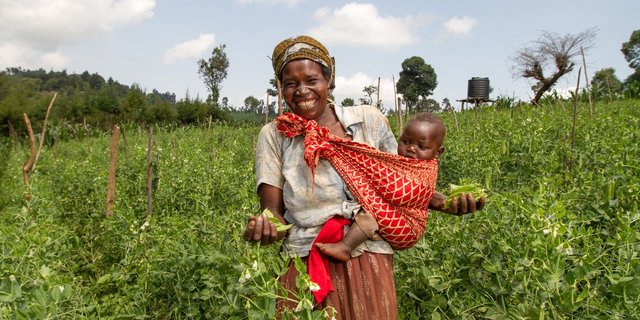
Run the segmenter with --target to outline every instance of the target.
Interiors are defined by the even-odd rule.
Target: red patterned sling
[[[368,145],[340,138],[330,133],[327,127],[319,126],[315,120],[307,120],[292,113],[286,113],[276,118],[276,127],[280,133],[289,137],[304,135],[304,159],[313,174],[320,157],[329,161],[345,182],[354,196],[366,211],[375,218],[379,226],[379,234],[395,249],[406,249],[414,246],[424,233],[429,203],[435,190],[438,165],[437,159],[425,160],[407,158],[378,150]]]

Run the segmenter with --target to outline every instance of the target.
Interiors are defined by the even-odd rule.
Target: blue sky
[[[381,82],[381,98],[386,108],[394,107],[392,77],[397,81],[402,61],[412,56],[420,56],[435,69],[439,83],[432,97],[439,102],[446,97],[453,102],[466,97],[468,80],[473,77],[488,77],[492,88],[491,99],[503,95],[529,101],[531,82],[512,76],[509,58],[518,50],[539,37],[542,31],[564,34],[580,32],[590,28],[599,28],[596,45],[586,56],[589,79],[597,70],[613,67],[621,81],[632,73],[619,49],[640,26],[637,14],[640,10],[640,1],[557,1],[436,1],[418,0],[350,2],[346,1],[276,0],[229,0],[225,1],[171,0],[0,0],[0,69],[18,66],[29,69],[41,68],[79,73],[86,70],[128,85],[135,83],[148,91],[173,92],[181,99],[187,94],[206,98],[207,92],[197,72],[197,60],[208,57],[215,46],[225,44],[230,64],[228,77],[222,84],[221,97],[228,97],[232,106],[241,106],[248,95],[263,99],[272,73],[269,57],[274,46],[282,39],[299,34],[310,34],[325,43],[336,60],[337,86],[334,94],[338,103],[348,97],[357,100],[364,96],[363,87]],[[560,80],[556,89],[575,88],[577,67],[574,72]]]

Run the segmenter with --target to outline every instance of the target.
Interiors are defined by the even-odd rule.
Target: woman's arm
[[[285,237],[286,231],[277,232],[275,224],[270,222],[266,214],[262,214],[257,216],[252,216],[248,218],[248,223],[242,237],[247,241],[260,242],[263,244],[271,244]],[[281,223],[286,224],[286,222],[283,217],[284,213],[284,206],[282,189],[263,183],[258,188],[258,193],[260,200],[261,210],[268,208]]]
[[[448,214],[457,216],[475,212],[475,211],[480,210],[484,207],[486,200],[484,197],[481,198],[476,201],[472,194],[461,193],[459,197],[452,198],[451,205],[447,208],[445,208],[445,203],[446,197],[442,194],[438,192],[435,192],[429,204],[429,209],[439,211]]]

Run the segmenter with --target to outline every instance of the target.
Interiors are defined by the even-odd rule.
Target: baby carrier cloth
[[[381,151],[368,145],[341,138],[334,135],[325,126],[319,126],[315,120],[307,120],[293,113],[286,113],[276,118],[276,127],[279,132],[289,138],[304,134],[304,158],[313,176],[315,168],[320,158],[326,159],[334,167],[359,203],[378,222],[380,235],[395,249],[400,250],[412,247],[423,235],[428,214],[428,206],[434,192],[437,179],[438,159],[423,160],[408,158]]]

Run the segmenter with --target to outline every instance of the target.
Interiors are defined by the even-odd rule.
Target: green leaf
[[[59,286],[55,285],[57,286],[53,286],[50,293],[53,300],[57,302],[60,301],[60,300],[62,296],[62,290],[64,290],[64,288],[63,286]]]
[[[263,212],[263,214],[267,214],[269,221],[275,224],[276,228],[277,231],[280,232],[288,230],[292,225],[291,224],[285,225],[281,223],[279,219],[275,217],[271,211],[267,208],[265,208]]]
[[[106,282],[110,280],[111,280],[111,274],[106,274],[104,275],[98,279],[96,283],[99,284],[105,283]]]
[[[50,270],[46,265],[42,265],[39,271],[42,277],[46,279],[50,276]]]

